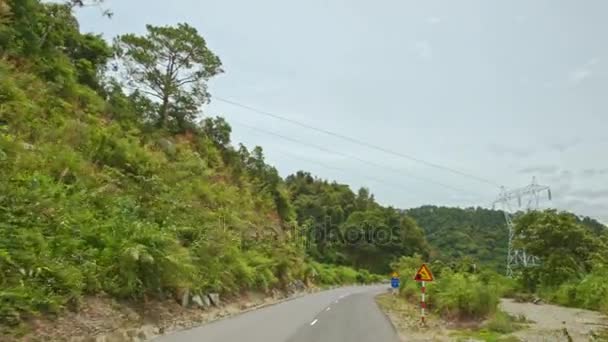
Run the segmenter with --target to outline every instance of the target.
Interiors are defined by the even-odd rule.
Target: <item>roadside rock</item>
[[[218,293],[211,293],[207,295],[212,305],[219,307],[220,305],[220,298]]]
[[[189,303],[190,293],[189,289],[186,289],[182,295],[181,302],[181,306],[184,307],[188,307]]]
[[[202,299],[201,296],[197,295],[194,295],[192,298],[192,302],[195,306],[200,308],[204,308],[204,304]]]
[[[208,296],[203,294],[201,297],[204,309],[209,309],[207,308],[211,307],[211,302]]]

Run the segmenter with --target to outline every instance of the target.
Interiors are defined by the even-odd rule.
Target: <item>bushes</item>
[[[513,332],[519,328],[514,321],[512,317],[511,317],[506,313],[502,311],[498,310],[494,315],[485,325],[486,328],[491,331],[503,334],[507,334]]]
[[[353,284],[357,283],[362,284],[369,284],[382,281],[385,278],[379,275],[373,274],[366,270],[356,270],[346,266],[337,266],[326,264],[322,264],[315,262],[311,262],[311,269],[312,267],[311,278],[318,283],[324,285],[349,284]]]
[[[599,269],[587,275],[580,281],[577,280],[564,283],[555,288],[543,288],[539,291],[542,297],[551,301],[563,305],[584,308],[594,310],[598,310],[608,314],[608,271]]]
[[[477,319],[485,317],[495,312],[499,299],[498,286],[495,284],[485,284],[480,281],[478,276],[462,273],[442,272],[441,279],[429,287],[430,304],[432,308],[446,318],[467,319]]]
[[[427,285],[427,304],[431,310],[448,319],[481,319],[489,316],[496,312],[500,297],[513,291],[513,282],[492,271],[485,270],[480,273],[472,273],[461,271],[456,271],[439,263],[434,263],[429,266],[434,273],[435,280]],[[413,276],[422,263],[420,256],[416,255],[412,257],[403,257],[392,264],[393,269],[397,270],[401,276],[400,296],[414,303],[419,303],[420,285],[408,277]],[[457,264],[455,269],[469,269]]]

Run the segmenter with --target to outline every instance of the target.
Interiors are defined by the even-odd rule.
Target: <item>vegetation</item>
[[[431,257],[448,263],[464,257],[470,257],[479,264],[493,269],[499,272],[504,272],[508,241],[508,232],[502,211],[479,208],[454,208],[430,206],[424,206],[417,208],[409,209],[405,212],[414,219],[424,231],[426,237],[431,247]]]
[[[477,319],[494,315],[499,296],[512,292],[516,286],[560,303],[608,311],[608,235],[604,226],[594,221],[552,211],[522,215],[517,221],[519,236],[533,237],[517,243],[543,260],[542,266],[522,272],[516,284],[487,269],[501,269],[506,255],[507,234],[501,212],[479,208],[460,209],[428,206],[403,211],[378,204],[368,189],[351,190],[347,185],[326,181],[302,171],[283,179],[265,160],[262,147],[233,146],[230,125],[223,118],[204,116],[201,111],[210,98],[206,82],[223,71],[221,62],[194,28],[186,24],[162,27],[148,26],[144,35],[128,34],[115,38],[113,47],[99,35],[81,33],[72,11],[84,1],[0,0],[0,324],[15,324],[34,313],[57,313],[66,308],[77,310],[84,296],[104,293],[117,298],[138,300],[176,295],[186,289],[235,295],[246,289],[268,290],[288,287],[295,279],[323,285],[374,282],[394,268],[404,275],[413,274],[423,260],[432,260],[437,281],[429,290],[431,309],[445,317]],[[414,299],[415,282],[403,282],[401,296]]]
[[[520,216],[516,222],[516,232],[519,237],[525,235],[527,239],[518,239],[516,244],[542,259],[541,266],[522,270],[519,275],[520,284],[523,289],[529,292],[537,292],[544,298],[560,304],[579,307],[608,312],[608,254],[608,232],[605,228],[601,229],[595,225],[591,225],[569,213],[549,210],[542,212],[533,212]]]
[[[175,27],[149,27],[145,36],[125,35],[116,39],[114,48],[99,36],[80,33],[71,9],[80,2],[58,3],[35,0],[0,0],[0,324],[18,324],[22,319],[36,313],[57,313],[66,308],[77,310],[83,296],[102,293],[118,298],[136,300],[176,295],[186,289],[234,294],[246,289],[286,288],[295,280],[330,284],[378,281],[369,271],[318,263],[306,254],[306,247],[294,236],[300,229],[288,185],[265,160],[262,149],[230,145],[230,125],[222,118],[205,117],[197,121],[202,106],[208,99],[205,81],[222,70],[220,60],[208,49],[203,38],[186,23]],[[105,68],[116,51],[116,69],[130,75],[126,84],[112,78]]]
[[[491,270],[480,271],[471,269],[467,265],[470,261],[465,259],[453,266],[447,266],[439,262],[435,262],[430,265],[435,279],[427,288],[427,304],[430,310],[449,320],[480,320],[490,316],[496,312],[500,297],[513,291],[515,283]],[[393,263],[393,267],[402,275],[413,275],[422,262],[420,256],[416,255],[412,257],[402,257],[397,261]],[[400,296],[414,303],[418,303],[420,294],[419,284],[412,281],[404,281],[400,289]]]
[[[286,178],[286,183],[294,206],[298,224],[304,229],[307,240],[307,251],[319,261],[339,264],[362,268],[378,273],[388,274],[390,270],[389,263],[397,257],[417,253],[428,256],[429,248],[422,231],[410,217],[391,207],[383,207],[376,203],[368,189],[362,188],[356,194],[346,185],[318,179],[305,172],[299,172]]]

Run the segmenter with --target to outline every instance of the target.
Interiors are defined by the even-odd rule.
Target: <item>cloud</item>
[[[608,189],[601,189],[597,190],[593,189],[581,189],[577,190],[569,191],[568,196],[575,197],[577,197],[585,199],[599,199],[608,198]]]
[[[561,153],[562,153],[568,150],[569,149],[574,147],[582,142],[582,139],[577,137],[578,138],[572,138],[572,139],[560,142],[553,143],[548,146],[552,149]]]
[[[596,65],[599,61],[599,59],[595,57],[589,60],[584,64],[575,68],[575,69],[569,72],[568,77],[569,82],[574,85],[578,85],[587,79],[593,76],[593,72],[592,67]]]
[[[554,165],[541,165],[537,166],[529,167],[519,170],[520,173],[529,174],[552,174],[556,173],[559,169],[559,167]]]
[[[425,41],[419,41],[415,42],[413,48],[415,53],[422,59],[427,60],[433,57],[433,50],[431,45],[429,41],[423,40]]]
[[[427,23],[431,24],[432,25],[436,25],[440,23],[441,23],[442,19],[438,17],[432,16],[427,18]]]
[[[585,169],[580,173],[585,177],[592,177],[597,176],[608,175],[608,168],[605,168],[601,169]]]
[[[554,196],[554,206],[559,209],[567,210],[574,213],[578,215],[582,215],[592,217],[597,219],[604,223],[608,222],[608,206],[604,203],[600,203],[578,199],[558,198]]]
[[[529,156],[533,154],[534,152],[532,149],[524,147],[507,146],[495,144],[491,144],[488,148],[490,152],[495,154],[500,157],[504,157],[509,156],[519,158],[524,158]]]

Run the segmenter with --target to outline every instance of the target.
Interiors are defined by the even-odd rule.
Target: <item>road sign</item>
[[[394,278],[391,278],[391,287],[394,289],[399,288],[400,284],[400,279],[396,277],[392,277]]]
[[[430,270],[426,265],[427,264],[422,264],[422,265],[416,273],[414,279],[415,280],[421,282],[432,282],[433,278],[432,274]]]

